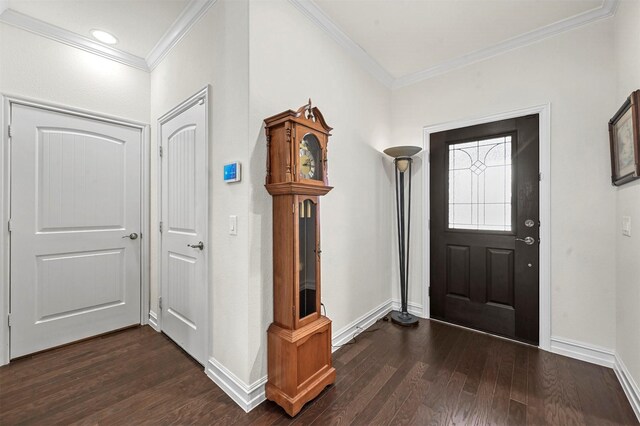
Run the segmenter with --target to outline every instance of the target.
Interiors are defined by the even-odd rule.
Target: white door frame
[[[8,317],[10,310],[10,235],[8,229],[10,206],[10,147],[8,129],[12,104],[28,106],[75,116],[134,128],[141,131],[141,164],[142,176],[141,183],[142,187],[141,212],[141,273],[140,323],[144,325],[148,323],[149,301],[149,280],[150,230],[149,223],[150,205],[149,201],[150,189],[150,128],[148,124],[93,112],[88,110],[17,96],[1,94],[2,102],[0,106],[0,127],[2,131],[0,150],[0,164],[2,168],[0,175],[0,312],[0,366],[10,363],[10,332],[8,322]]]
[[[539,149],[540,159],[539,169],[542,179],[540,183],[539,201],[540,217],[540,248],[539,289],[539,347],[547,351],[551,350],[551,230],[551,209],[550,202],[551,198],[550,117],[551,104],[544,104],[487,116],[463,119],[423,127],[424,158],[428,158],[430,145],[430,135],[439,132],[534,114],[539,114]],[[430,259],[430,232],[427,225],[430,217],[430,190],[428,160],[423,168],[423,193],[422,222],[424,228],[423,235],[423,259]],[[423,261],[422,274],[423,278],[422,301],[424,318],[430,318],[430,300],[429,296],[430,274],[430,261]]]
[[[209,117],[210,85],[207,85],[173,108],[158,119],[157,126],[157,151],[158,158],[157,177],[157,200],[158,222],[162,221],[162,170],[159,147],[162,146],[162,125],[174,118],[201,101],[204,101],[205,111],[205,169],[207,177],[205,184],[205,192],[209,195],[209,148],[210,122]],[[207,362],[210,356],[211,342],[210,330],[211,310],[209,268],[210,257],[205,260],[205,275],[206,279],[205,292],[206,301],[205,306],[205,324],[203,325],[206,347],[205,351],[204,370],[206,374]],[[157,268],[158,298],[160,298],[162,293],[162,236],[158,223],[157,232]],[[205,212],[206,221],[204,233],[207,237],[207,245],[211,243],[211,236],[209,232],[209,223],[210,219],[209,204],[208,198],[205,203],[206,213]],[[158,331],[162,331],[162,312],[156,313],[156,325]],[[211,250],[207,250],[210,256]]]

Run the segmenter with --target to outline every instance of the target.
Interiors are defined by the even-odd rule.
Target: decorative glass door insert
[[[507,231],[512,232],[512,135],[507,135],[488,139],[448,144],[448,229]]]

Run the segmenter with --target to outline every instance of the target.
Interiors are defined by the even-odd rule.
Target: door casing
[[[142,151],[140,167],[142,171],[141,187],[141,234],[142,232],[140,275],[141,273],[140,324],[148,324],[149,302],[149,287],[150,225],[149,221],[150,207],[149,198],[150,190],[150,129],[149,125],[139,122],[93,112],[88,110],[17,96],[2,94],[2,101],[0,105],[0,126],[2,130],[0,152],[0,164],[2,168],[0,175],[0,313],[0,366],[10,363],[10,331],[8,320],[10,305],[10,236],[8,225],[10,209],[10,183],[11,179],[10,160],[11,155],[8,128],[10,124],[11,110],[12,105],[23,105],[85,118],[126,126],[140,130],[142,137]]]
[[[423,127],[423,141],[424,151],[423,158],[429,158],[430,135],[439,132],[534,114],[539,114],[539,170],[541,175],[539,199],[540,219],[540,227],[539,314],[539,347],[547,351],[551,350],[551,266],[550,249],[551,211],[550,207],[551,191],[550,144],[550,104],[543,104],[492,115],[458,120]],[[430,259],[430,233],[428,224],[430,213],[430,192],[429,167],[422,167],[422,174],[423,194],[422,223],[424,228],[422,238],[422,259]],[[429,296],[430,276],[430,262],[424,261],[422,267],[422,318],[430,318],[430,300]]]
[[[210,130],[209,103],[211,86],[207,85],[200,90],[173,108],[158,119],[157,126],[157,147],[160,147],[162,143],[162,135],[161,130],[163,124],[169,121],[199,102],[204,100],[205,112],[205,150],[206,162],[205,167],[206,175],[209,176],[209,140]],[[207,363],[210,355],[212,340],[211,342],[210,330],[211,310],[209,268],[210,257],[205,260],[205,274],[206,278],[205,293],[206,300],[205,307],[204,323],[203,327],[206,341],[204,371],[207,371]],[[156,246],[158,255],[157,267],[158,297],[161,297],[162,267],[162,236],[158,225],[156,229],[157,242]],[[157,201],[158,221],[162,221],[162,168],[160,165],[160,153],[158,148],[157,157],[158,165],[156,178],[158,183],[157,188]],[[204,233],[207,237],[207,244],[210,244],[211,238],[208,225],[210,220],[209,201],[207,199],[205,205],[206,211],[205,216],[207,219]],[[162,315],[158,312],[155,316],[157,331],[162,331]],[[209,195],[209,180],[205,184],[205,192]],[[209,256],[212,251],[208,250]]]

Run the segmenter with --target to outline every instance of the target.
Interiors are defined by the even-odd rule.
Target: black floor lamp
[[[395,323],[404,326],[418,326],[418,318],[409,313],[407,309],[408,301],[409,244],[410,240],[410,231],[411,185],[412,156],[421,151],[421,147],[409,146],[399,146],[386,149],[384,153],[394,158],[395,172],[395,183],[399,260],[400,281],[401,293],[401,310],[391,312],[391,320]],[[407,203],[405,203],[405,173],[408,172],[408,190]]]

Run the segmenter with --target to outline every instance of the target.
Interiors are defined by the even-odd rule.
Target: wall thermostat
[[[241,179],[241,164],[238,162],[229,163],[224,165],[224,182],[230,183],[231,182],[239,182]]]

